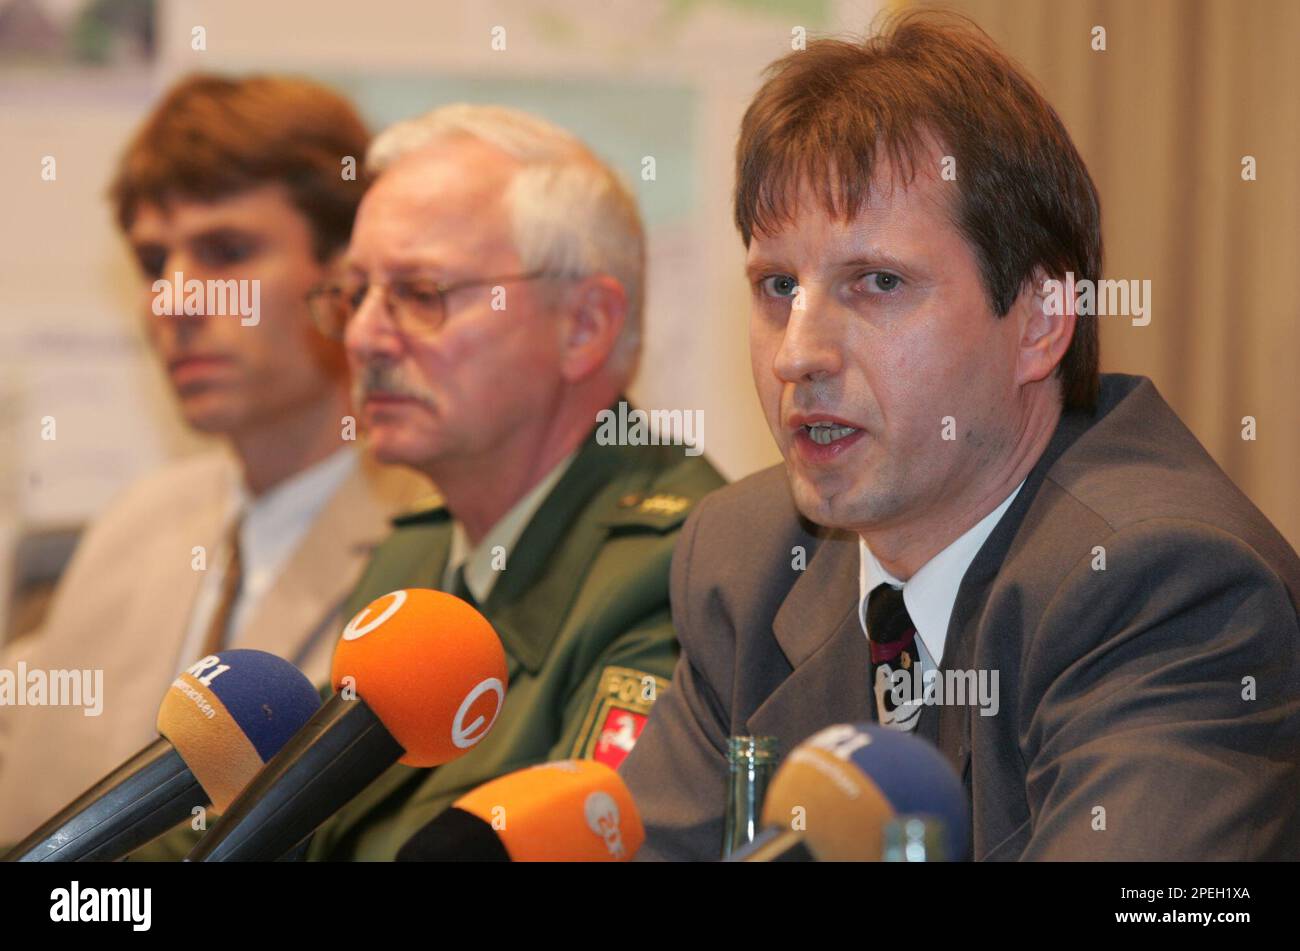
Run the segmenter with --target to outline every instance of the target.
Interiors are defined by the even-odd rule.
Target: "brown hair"
[[[312,229],[315,256],[322,262],[347,244],[356,211],[367,182],[361,167],[370,136],[350,102],[325,87],[303,79],[269,76],[233,78],[195,73],[175,84],[130,141],[109,191],[120,227],[128,229],[141,203],[165,204],[175,197],[212,202],[264,184],[283,183],[294,206],[306,217]],[[354,157],[357,168],[355,181],[343,178],[344,157]]]
[[[1050,277],[1099,278],[1102,260],[1099,199],[1089,173],[1056,112],[1022,71],[971,20],[955,14],[911,11],[886,19],[880,32],[858,43],[821,38],[775,62],[742,121],[736,160],[735,220],[747,247],[755,231],[773,231],[791,221],[800,184],[810,183],[827,213],[846,219],[856,216],[869,194],[878,155],[884,153],[907,184],[915,175],[918,155],[925,156],[930,135],[956,160],[958,196],[951,211],[955,224],[976,253],[991,308],[1002,318],[1039,267]],[[1099,349],[1096,321],[1081,317],[1056,374],[1061,377],[1064,408],[1092,411],[1097,398]]]

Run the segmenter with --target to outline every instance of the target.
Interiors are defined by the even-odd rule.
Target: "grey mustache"
[[[415,399],[431,407],[435,404],[434,396],[423,388],[409,384],[398,371],[391,367],[383,365],[372,364],[367,366],[354,384],[354,401],[359,405],[369,394],[382,393]]]

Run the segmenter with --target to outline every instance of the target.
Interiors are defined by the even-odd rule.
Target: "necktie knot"
[[[891,662],[906,650],[910,652],[916,635],[916,629],[908,613],[901,588],[897,590],[887,583],[881,583],[869,594],[867,608],[867,626],[872,662],[878,664]]]
[[[917,631],[907,611],[902,591],[882,582],[869,594],[867,606],[867,624],[878,719],[881,724],[903,730],[915,729],[921,707],[914,701],[905,702],[897,690],[900,671],[913,678],[921,671],[921,645],[916,642]]]

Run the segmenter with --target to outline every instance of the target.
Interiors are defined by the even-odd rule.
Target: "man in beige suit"
[[[348,102],[314,83],[277,78],[223,79],[196,75],[172,89],[128,146],[111,191],[119,221],[146,278],[143,305],[148,332],[189,426],[220,439],[223,448],[170,465],[128,489],[88,531],[60,585],[44,627],[8,648],[0,666],[9,670],[90,670],[103,681],[93,707],[0,706],[0,842],[16,840],[153,738],[158,703],[176,671],[223,647],[258,648],[289,659],[314,680],[324,680],[340,623],[339,609],[376,544],[387,534],[389,517],[429,492],[428,482],[404,470],[380,468],[356,449],[343,349],[314,330],[306,300],[346,245],[365,182],[346,173],[348,160],[364,155],[368,134]]]

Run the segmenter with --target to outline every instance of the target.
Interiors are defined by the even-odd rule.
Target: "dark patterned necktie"
[[[902,590],[893,588],[889,583],[881,583],[869,594],[867,609],[867,626],[872,668],[872,682],[877,702],[877,714],[881,723],[906,729],[912,728],[919,707],[898,710],[886,679],[895,671],[901,670],[910,677],[920,658],[916,637],[917,631],[906,608]]]

